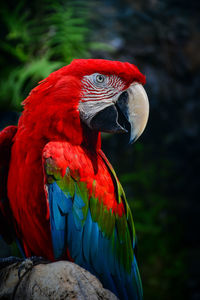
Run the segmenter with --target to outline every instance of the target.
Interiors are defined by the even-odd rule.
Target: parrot
[[[0,131],[0,234],[7,242],[16,241],[25,257],[40,256],[50,261],[69,260],[84,268],[96,276],[106,288],[113,292],[120,299],[140,300],[144,298],[136,254],[137,241],[132,214],[123,189],[112,166],[101,148],[101,133],[127,133],[130,143],[135,142],[145,129],[148,120],[149,110],[149,103],[147,95],[143,86],[146,81],[145,77],[133,63],[99,59],[74,59],[71,63],[52,73],[35,87],[22,103],[23,111],[16,126],[11,125]]]

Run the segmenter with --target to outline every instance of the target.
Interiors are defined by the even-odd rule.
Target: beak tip
[[[130,138],[128,144],[130,145],[134,143],[135,141],[136,143],[136,139],[137,140],[139,136],[135,135],[137,136],[131,137]]]

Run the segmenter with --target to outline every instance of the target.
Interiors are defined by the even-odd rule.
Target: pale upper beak
[[[138,83],[133,83],[126,91],[128,95],[127,98],[127,106],[123,109],[123,105],[121,99],[120,101],[120,96],[116,104],[119,108],[119,109],[122,108],[121,110],[125,117],[128,121],[130,125],[130,143],[136,141],[143,132],[146,126],[148,120],[149,112],[149,103],[147,95],[142,85]]]

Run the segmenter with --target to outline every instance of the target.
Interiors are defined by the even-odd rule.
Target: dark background
[[[21,110],[20,102],[25,98],[38,81],[44,78],[51,72],[68,63],[74,58],[101,58],[133,62],[146,75],[147,83],[145,87],[150,100],[150,118],[144,134],[134,145],[127,146],[127,137],[120,135],[103,135],[103,148],[114,167],[124,188],[133,213],[138,239],[138,252],[145,299],[167,299],[188,299],[195,300],[200,299],[200,236],[199,232],[200,202],[199,192],[200,142],[199,136],[200,86],[200,15],[200,1],[179,0],[175,1],[167,0],[163,1],[153,0],[64,1],[55,0],[33,1],[24,0],[14,1],[10,0],[1,5],[0,62],[0,128],[16,123]],[[3,243],[0,249],[2,256],[7,254]]]

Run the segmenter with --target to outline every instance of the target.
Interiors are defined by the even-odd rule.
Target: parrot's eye
[[[97,74],[95,80],[96,78],[96,82],[99,83],[103,83],[105,80],[105,76],[101,74]]]

